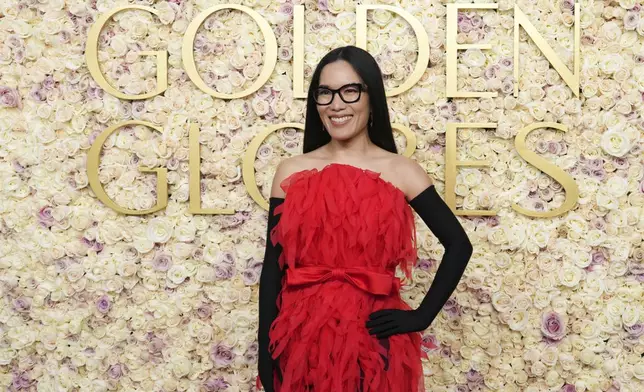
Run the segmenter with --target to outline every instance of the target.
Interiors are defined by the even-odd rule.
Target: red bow
[[[306,267],[286,268],[286,285],[304,285],[321,283],[330,280],[344,280],[365,291],[377,295],[389,295],[394,287],[397,291],[400,287],[400,279],[391,274],[387,274],[371,271],[365,268],[335,268],[323,266],[304,266]]]

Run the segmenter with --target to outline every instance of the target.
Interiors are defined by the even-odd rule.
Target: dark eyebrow
[[[349,85],[360,85],[363,83],[357,82],[349,82],[351,83],[347,83],[339,87],[343,87]],[[330,89],[330,87],[328,85],[322,84],[317,87],[321,88],[325,88]]]

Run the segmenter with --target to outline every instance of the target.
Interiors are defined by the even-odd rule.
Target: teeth
[[[348,121],[352,116],[344,116],[342,117],[330,117],[330,119],[334,122],[340,123]]]

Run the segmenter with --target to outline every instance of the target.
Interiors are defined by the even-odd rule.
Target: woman
[[[314,72],[308,94],[303,155],[290,158],[279,164],[272,185],[264,265],[260,280],[259,317],[259,377],[266,391],[291,392],[416,392],[424,390],[421,360],[421,332],[429,326],[457,285],[472,253],[472,246],[458,220],[437,193],[431,179],[415,161],[397,154],[380,70],[374,58],[365,51],[352,45],[333,50],[324,57]],[[417,259],[413,208],[445,247],[445,253],[435,279],[420,306],[413,310],[400,297],[400,280],[393,275],[399,265],[407,278],[411,278],[411,267]]]

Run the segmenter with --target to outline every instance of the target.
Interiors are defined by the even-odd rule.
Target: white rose
[[[597,362],[598,358],[596,354],[589,348],[584,348],[580,354],[579,358],[583,364],[587,365],[588,366],[593,366],[598,363]]]
[[[603,188],[607,190],[613,197],[618,198],[623,196],[627,193],[629,185],[627,179],[619,176],[611,176],[606,182],[605,186]]]
[[[555,347],[547,347],[542,351],[541,356],[541,360],[545,365],[549,366],[553,366],[556,364],[558,357],[558,349]]]
[[[641,381],[644,381],[644,363],[640,362],[635,364],[632,369],[632,373],[634,377]]]
[[[619,0],[620,7],[624,8],[625,9],[631,9],[635,6],[636,2],[636,0]]]
[[[481,67],[485,65],[487,60],[485,54],[479,49],[467,49],[463,55],[463,63],[471,67]]]
[[[158,243],[164,243],[168,241],[171,237],[173,232],[173,226],[169,219],[162,217],[157,217],[152,219],[148,222],[147,231],[147,238],[151,241]]]
[[[185,266],[178,264],[174,264],[167,272],[167,276],[170,281],[175,284],[181,284],[185,279],[188,275],[188,272]]]
[[[617,72],[620,68],[624,61],[621,55],[616,53],[612,53],[601,56],[599,64],[599,68],[604,72],[610,74]]]
[[[589,246],[599,246],[606,240],[606,235],[602,230],[592,229],[587,233],[586,240]],[[591,259],[589,256],[584,259],[578,260],[582,263],[575,262],[575,265],[581,268],[587,267],[590,263]]]
[[[521,310],[514,310],[510,312],[510,316],[508,320],[508,324],[509,328],[515,331],[521,331],[525,329],[529,322],[529,315],[527,311]]]
[[[595,196],[595,201],[598,206],[606,209],[613,210],[619,208],[619,201],[615,199],[612,195],[610,195],[606,189],[602,187],[597,192]]]
[[[335,22],[335,26],[340,30],[347,30],[351,28],[355,25],[356,17],[354,12],[343,12],[336,16]],[[372,15],[374,22],[378,22],[376,20],[378,11],[375,11]]]
[[[639,320],[640,316],[640,308],[633,306],[629,304],[624,307],[621,317],[623,324],[627,327],[631,327],[636,324]]]
[[[328,3],[327,8],[328,6],[328,11],[334,14],[338,14],[346,9],[344,0],[329,0]]]
[[[626,137],[623,133],[616,130],[608,130],[602,134],[600,144],[602,148],[607,154],[618,157],[622,157],[629,152],[632,147],[631,141]]]
[[[582,271],[578,268],[574,266],[569,265],[565,265],[558,271],[559,280],[561,284],[567,287],[576,287],[579,283],[582,277]]]
[[[502,292],[495,292],[492,296],[492,304],[497,311],[502,313],[510,311],[512,308],[512,300],[506,293]]]
[[[184,377],[188,375],[192,369],[191,360],[183,356],[178,355],[171,358],[170,363],[171,361],[172,370],[173,374],[178,378]]]

